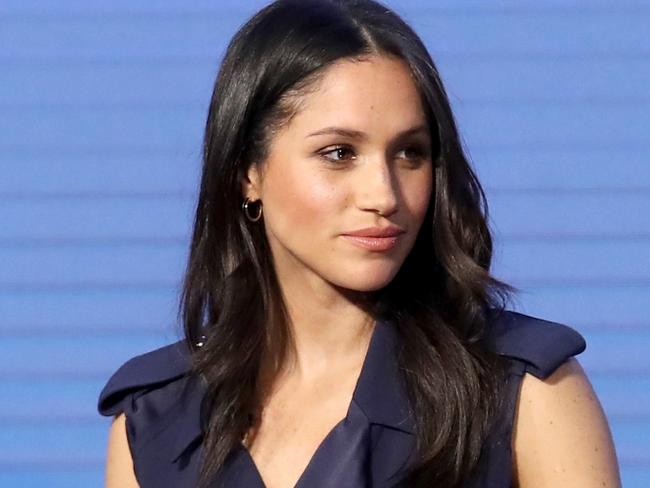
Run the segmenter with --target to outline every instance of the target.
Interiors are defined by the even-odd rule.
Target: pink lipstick
[[[345,233],[341,235],[351,243],[357,246],[368,250],[377,251],[386,251],[392,249],[397,243],[400,235],[406,232],[402,228],[393,225],[385,227],[368,227]]]

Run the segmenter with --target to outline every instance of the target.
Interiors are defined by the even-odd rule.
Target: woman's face
[[[310,287],[317,284],[314,280],[357,291],[373,291],[382,288],[392,280],[412,248],[429,204],[432,188],[431,141],[419,94],[406,65],[401,61],[386,57],[374,57],[362,62],[341,61],[328,68],[316,90],[301,98],[302,108],[293,119],[273,137],[267,159],[260,165],[251,165],[243,182],[243,193],[252,200],[262,199],[263,217],[256,225],[264,224],[280,282],[290,278]],[[345,236],[350,233],[373,234],[365,228],[384,228],[395,226],[404,232],[396,237],[371,238]]]

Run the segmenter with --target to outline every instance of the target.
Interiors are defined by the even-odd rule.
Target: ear
[[[251,163],[247,168],[249,169],[240,171],[240,177],[241,191],[244,198],[249,198],[252,202],[261,198],[261,176],[258,165],[255,163]]]

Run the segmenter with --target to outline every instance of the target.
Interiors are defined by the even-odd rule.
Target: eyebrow
[[[359,140],[365,140],[369,137],[367,134],[361,131],[339,127],[332,126],[321,129],[308,135],[307,137],[332,134]],[[405,130],[397,134],[396,139],[398,139],[422,132],[423,133],[428,133],[428,128],[424,125],[419,125]]]

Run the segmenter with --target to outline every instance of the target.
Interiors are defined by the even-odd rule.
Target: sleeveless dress
[[[189,349],[183,340],[132,358],[125,363],[111,376],[98,397],[98,410],[101,415],[110,416],[125,412],[127,437],[137,479],[141,488],[187,488],[196,487],[202,446],[201,401],[206,388],[203,380],[188,374]],[[324,437],[294,488],[335,488],[390,487],[395,485],[415,446],[415,427],[408,411],[408,401],[396,360],[397,333],[390,321],[378,320],[375,326],[346,416]],[[504,409],[482,448],[480,459],[466,488],[507,488],[512,486],[512,460],[511,443],[513,423],[521,380],[526,372],[543,379],[552,373],[569,358],[586,350],[585,338],[571,327],[512,311],[504,311],[491,319],[486,340],[487,346],[508,359],[509,368],[506,383]],[[247,449],[240,443],[230,453],[220,474],[210,486],[227,487],[264,488],[264,483]]]

